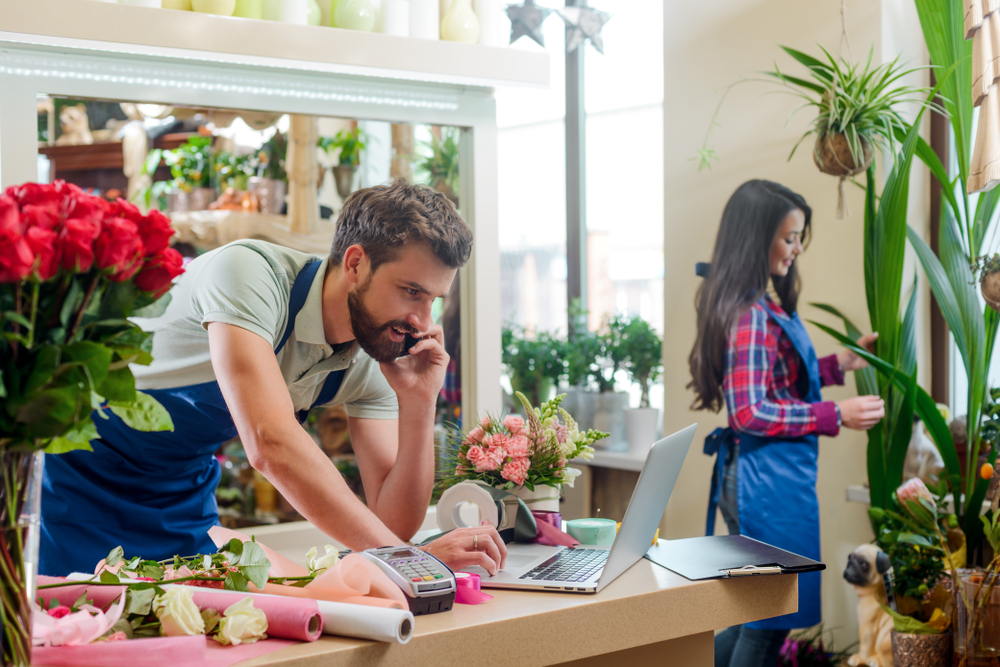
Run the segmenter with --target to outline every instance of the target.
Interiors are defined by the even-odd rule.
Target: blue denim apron
[[[40,573],[59,576],[75,571],[89,572],[113,548],[121,544],[126,555],[160,560],[179,555],[216,552],[207,531],[219,522],[215,493],[222,471],[214,454],[221,444],[239,435],[217,382],[209,382],[190,386],[144,391],[158,400],[172,416],[175,431],[150,433],[134,431],[108,410],[109,420],[93,414],[100,438],[91,442],[94,452],[78,451],[46,457],[43,489]],[[321,262],[312,260],[297,275],[290,294],[288,321],[275,355],[281,351],[294,329],[296,317],[304,304]],[[346,370],[330,372],[313,407],[332,401],[339,388]],[[309,411],[304,409],[296,415],[301,423]]]
[[[818,436],[810,435],[793,438],[766,438],[735,432],[729,428],[717,428],[705,441],[704,454],[717,456],[713,475],[705,534],[713,536],[717,508],[723,483],[725,465],[733,444],[738,442],[737,497],[740,533],[771,545],[819,561],[821,555],[818,499],[816,489],[818,450]],[[797,613],[750,623],[745,626],[756,629],[790,629],[811,627],[821,622],[821,572],[798,574],[799,601]],[[821,380],[816,352],[797,313],[787,319],[776,315],[763,300],[767,313],[787,334],[800,358],[809,382],[809,390],[803,401],[813,403],[821,401]]]

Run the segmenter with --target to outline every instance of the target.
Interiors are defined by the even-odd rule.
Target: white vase
[[[533,492],[526,487],[515,488],[509,492],[524,501],[528,508],[532,510],[558,512],[559,508],[560,489],[556,487],[545,485],[537,485]]]
[[[279,6],[279,16],[278,21],[291,24],[302,25],[308,25],[308,0],[282,0]]]
[[[440,38],[439,0],[410,0],[410,37],[436,40]]]
[[[472,9],[471,0],[451,0],[451,4],[441,20],[440,33],[440,38],[444,40],[472,44],[478,43],[480,35],[480,25],[475,13]]]
[[[480,24],[480,33],[479,44],[486,46],[501,47],[506,46],[505,35],[501,21],[503,10],[500,0],[474,0],[473,8]]]
[[[307,14],[307,23],[311,26],[318,26],[322,25],[322,13],[320,5],[316,0],[307,0],[307,5],[308,9]]]
[[[338,0],[334,13],[334,27],[366,32],[372,31],[375,20],[374,10],[369,0]]]
[[[657,440],[657,433],[660,420],[659,415],[659,410],[655,408],[640,408],[636,409],[625,409],[624,414],[626,439],[629,447],[629,451],[632,456],[644,458],[646,457],[652,444]]]
[[[409,0],[383,0],[381,20],[381,32],[391,35],[407,37],[410,36],[410,4]]]

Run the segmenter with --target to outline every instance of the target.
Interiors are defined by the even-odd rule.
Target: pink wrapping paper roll
[[[322,618],[315,600],[310,599],[253,595],[254,606],[264,612],[268,622],[267,636],[300,641],[316,641],[322,632]],[[125,587],[113,586],[89,586],[82,584],[73,586],[39,590],[37,595],[47,602],[54,597],[61,605],[72,606],[85,591],[97,607],[104,607],[118,598]],[[213,608],[221,613],[249,594],[189,586],[195,603],[200,609]],[[58,583],[65,580],[51,577],[39,576],[39,585]]]
[[[460,604],[474,605],[482,603],[492,599],[492,596],[481,591],[481,580],[479,574],[460,572],[455,573],[457,588],[455,601]]]

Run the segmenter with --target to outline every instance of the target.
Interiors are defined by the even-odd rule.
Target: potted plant
[[[212,136],[192,135],[185,144],[172,151],[165,151],[162,158],[170,168],[173,178],[172,185],[173,189],[167,196],[167,212],[177,212],[205,210],[214,198],[214,192],[211,188],[211,167],[212,159],[211,152]]]
[[[659,410],[650,406],[649,393],[651,384],[657,380],[662,370],[662,342],[659,335],[644,319],[637,317],[625,321],[622,330],[620,346],[624,355],[624,369],[634,384],[639,386],[641,392],[639,408],[630,408],[625,411],[625,432],[630,451],[636,456],[644,456],[655,440],[659,421]]]
[[[419,142],[424,153],[416,158],[415,165],[417,169],[435,190],[445,195],[458,207],[459,199],[459,128],[443,126],[440,129],[440,136],[432,132],[430,142]]]
[[[257,199],[260,213],[276,215],[282,214],[287,190],[287,173],[285,167],[288,145],[287,136],[277,130],[263,145],[257,155],[257,175],[248,179],[248,189]]]
[[[508,325],[502,329],[502,362],[507,370],[513,391],[523,393],[532,405],[540,405],[548,399],[552,389],[564,372],[561,343],[545,331],[529,337],[523,327]]]
[[[342,200],[346,199],[354,189],[354,178],[359,166],[361,153],[366,147],[367,136],[360,128],[356,127],[351,131],[340,130],[333,138],[327,137],[320,137],[318,144],[329,156],[338,151],[338,163],[331,168],[334,176],[337,191]]]

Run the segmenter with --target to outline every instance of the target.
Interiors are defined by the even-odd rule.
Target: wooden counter
[[[571,663],[578,665],[683,665],[687,667],[710,667],[713,663],[713,630],[796,611],[797,605],[797,578],[793,575],[692,582],[643,559],[597,595],[515,591],[490,591],[494,599],[479,606],[457,605],[451,612],[417,617],[414,638],[405,646],[326,636],[314,643],[296,645],[241,664],[237,667],[292,665],[299,667],[368,667],[412,667],[416,665],[440,667],[538,666]]]

